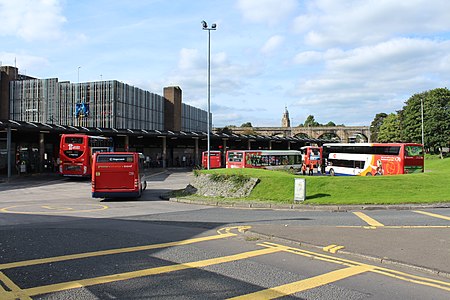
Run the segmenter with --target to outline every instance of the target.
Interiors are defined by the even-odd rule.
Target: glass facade
[[[182,131],[189,131],[200,132],[198,131],[207,132],[207,112],[198,108],[186,104],[182,104],[182,110],[181,108],[182,114],[181,125]],[[210,113],[210,120],[212,120],[212,116]],[[209,127],[212,128],[212,126]]]
[[[51,123],[56,121],[57,108],[59,104],[58,89],[58,81],[55,77],[51,79],[35,80],[13,81],[11,82],[10,103],[10,118],[14,120],[32,122]]]
[[[65,125],[106,128],[158,130],[164,130],[164,97],[114,80],[82,83],[59,82],[55,77],[50,79],[40,79],[13,81],[9,84],[11,89],[10,98],[10,118],[14,120],[32,122],[51,123]],[[191,106],[182,104],[182,130],[189,131],[206,131],[206,120],[207,112]]]

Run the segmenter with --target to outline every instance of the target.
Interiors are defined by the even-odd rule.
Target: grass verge
[[[306,200],[303,204],[324,205],[375,204],[393,204],[450,202],[450,159],[437,159],[433,157],[427,157],[425,164],[425,172],[420,174],[414,174],[390,176],[361,177],[357,176],[347,177],[314,176],[306,177]],[[258,201],[276,203],[292,203],[294,194],[294,177],[304,177],[281,171],[273,171],[258,169],[216,169],[200,172],[230,175],[234,174],[252,177],[261,179],[248,198],[242,199],[223,199],[223,201]]]

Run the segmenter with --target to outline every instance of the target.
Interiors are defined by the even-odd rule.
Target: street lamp
[[[200,23],[202,23],[202,29],[208,31],[208,62],[207,83],[207,99],[208,103],[207,108],[207,168],[209,171],[210,167],[210,40],[211,42],[210,34],[211,30],[216,30],[216,26],[217,27],[215,23],[211,24],[211,27],[208,27],[208,24],[204,20]]]
[[[80,68],[82,67],[78,66],[78,84],[79,82],[79,76]]]
[[[422,144],[424,148],[424,113],[423,104],[423,100],[421,97],[421,132]]]

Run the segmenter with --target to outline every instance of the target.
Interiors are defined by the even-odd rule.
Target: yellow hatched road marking
[[[383,227],[384,225],[372,218],[361,212],[353,212],[353,214],[354,214],[360,218],[368,224],[368,225],[376,227]]]
[[[449,220],[450,222],[450,217],[446,216],[433,213],[422,211],[413,211],[413,212],[429,216],[437,218],[442,218],[440,219]]]
[[[218,264],[251,258],[254,257],[279,252],[283,249],[274,247],[272,248],[266,248],[242,253],[238,254],[192,262],[174,265],[152,268],[136,271],[110,275],[87,279],[83,279],[74,281],[55,284],[31,288],[25,289],[23,291],[26,295],[33,296],[50,293],[96,285],[137,278],[139,277],[148,276],[167,273],[177,271],[195,268],[199,268]]]
[[[59,256],[39,259],[0,264],[0,270],[34,265],[57,262],[92,257],[116,254],[125,253],[148,250],[191,244],[200,242],[226,238],[237,235],[228,231],[226,233],[215,235],[184,240],[179,241],[148,245],[115,249],[105,250],[83,253]]]
[[[295,282],[267,289],[241,296],[230,298],[229,299],[237,300],[248,299],[274,299],[285,296],[311,289],[324,285],[372,270],[375,267],[366,265],[359,265],[338,270],[327,273]]]
[[[4,300],[15,299],[27,300],[31,300],[31,298],[27,295],[11,280],[2,272],[0,272],[0,282],[4,282],[3,283],[10,291],[4,290],[1,284],[0,287],[0,299]]]

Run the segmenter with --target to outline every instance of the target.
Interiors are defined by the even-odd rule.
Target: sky
[[[161,95],[165,86],[179,86],[182,90],[184,103],[207,110],[208,96],[208,43],[211,51],[210,98],[213,127],[220,127],[251,122],[253,126],[281,126],[281,118],[287,106],[293,127],[304,122],[309,114],[318,122],[324,124],[330,121],[349,126],[369,126],[377,113],[391,113],[401,109],[408,98],[415,94],[437,88],[448,87],[450,75],[450,2],[446,0],[213,0],[142,0],[130,1],[106,0],[0,0],[0,63],[4,66],[17,66],[20,73],[39,78],[57,78],[61,81],[82,82],[105,80],[116,80]],[[217,29],[213,31],[202,30],[202,19],[210,26],[216,23]]]

